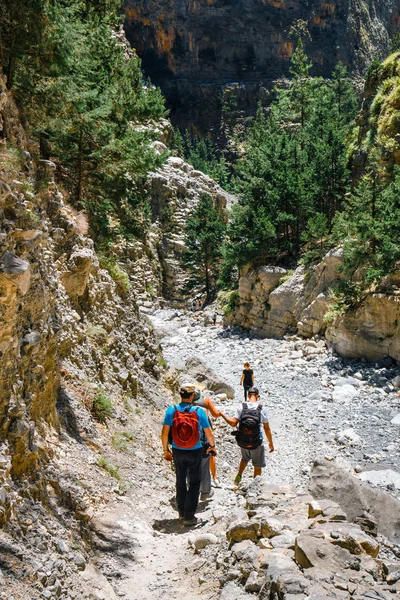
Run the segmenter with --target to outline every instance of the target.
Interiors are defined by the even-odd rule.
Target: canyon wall
[[[174,123],[185,125],[191,124],[205,131],[216,126],[220,115],[222,97],[234,91],[239,108],[247,113],[253,111],[259,99],[268,100],[273,81],[289,73],[290,60],[294,50],[294,36],[290,36],[290,27],[300,19],[306,22],[311,38],[305,40],[306,49],[314,65],[312,73],[328,77],[339,60],[347,65],[352,73],[364,73],[373,56],[387,53],[391,36],[400,29],[400,15],[398,2],[394,0],[339,0],[328,2],[320,0],[206,0],[202,2],[195,0],[125,0],[127,18],[125,26],[127,37],[142,59],[144,71],[163,91],[172,110],[171,116]]]
[[[314,336],[324,336],[334,352],[346,358],[364,358],[373,362],[388,358],[400,364],[400,281],[398,273],[386,277],[375,292],[368,293],[362,304],[356,308],[343,312],[335,309],[335,300],[332,292],[342,276],[340,268],[343,263],[343,253],[341,247],[328,252],[320,263],[309,267],[299,266],[294,272],[274,266],[263,266],[255,270],[250,270],[240,278],[236,308],[225,317],[226,324],[243,326],[252,333],[261,337],[281,338],[287,334],[310,338]],[[314,348],[309,348],[310,353],[314,353]],[[315,352],[319,351],[316,345]]]

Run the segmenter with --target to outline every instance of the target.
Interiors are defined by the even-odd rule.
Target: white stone
[[[357,394],[357,389],[352,385],[346,384],[335,388],[332,394],[333,401],[342,402],[348,402],[352,400]]]
[[[398,425],[400,425],[400,413],[398,414],[391,420],[391,424]]]
[[[368,482],[372,484],[386,486],[390,485],[394,485],[396,489],[400,490],[400,473],[397,472],[390,469],[383,470],[364,471],[359,474],[359,478],[363,481]]]
[[[337,439],[339,442],[345,445],[350,446],[357,446],[362,445],[362,442],[361,438],[352,428],[348,428],[348,429],[343,430],[338,434]]]

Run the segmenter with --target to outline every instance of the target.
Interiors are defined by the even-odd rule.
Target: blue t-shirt
[[[187,448],[182,448],[174,444],[172,440],[172,447],[177,449],[194,450],[202,448],[202,429],[210,428],[210,424],[207,417],[205,410],[202,408],[194,406],[186,402],[182,402],[175,406],[170,406],[166,411],[163,424],[172,427],[174,413],[176,408],[181,411],[186,410],[187,412],[191,412],[196,411],[198,415],[198,418],[200,430],[200,438],[198,443],[193,447],[189,449]],[[189,405],[190,407],[189,411],[188,409]]]

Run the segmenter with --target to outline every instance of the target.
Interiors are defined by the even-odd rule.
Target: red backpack
[[[182,411],[177,408],[175,408],[172,425],[172,437],[174,444],[180,448],[190,449],[197,445],[200,440],[200,430],[197,409],[191,412],[190,411],[191,407],[190,408]]]

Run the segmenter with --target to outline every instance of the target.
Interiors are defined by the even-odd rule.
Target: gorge
[[[399,31],[398,2],[127,2],[129,47],[121,29],[120,1],[5,1],[0,8],[0,600],[396,600],[400,593],[400,444],[397,197],[396,168],[398,164],[400,53],[398,48],[383,62],[370,68],[362,104],[354,121],[351,111],[342,118],[343,92],[352,100],[347,76],[337,75],[336,84],[305,76],[290,82],[294,47],[287,31],[298,19],[305,19],[312,38],[304,47],[313,59],[315,75],[326,77],[339,58],[360,78],[375,53],[386,55],[392,35]],[[180,384],[189,377],[230,417],[242,401],[240,378],[243,362],[250,361],[267,408],[277,451],[269,456],[263,477],[252,480],[249,468],[239,487],[232,485],[240,455],[229,428],[220,418],[214,421],[219,484],[210,500],[199,503],[199,524],[193,530],[182,527],[174,507],[174,473],[162,455],[159,436],[165,408],[176,401]],[[264,130],[235,141],[243,157],[275,158],[274,166],[307,147],[294,179],[289,160],[283,187],[263,163],[228,165],[237,178],[252,185],[246,188],[231,183],[226,188],[198,169],[172,144],[173,131],[159,90],[143,80],[136,52],[143,57],[143,71],[163,86],[175,122],[203,130],[216,126],[220,91],[235,82],[240,110],[251,114],[259,98],[270,104],[270,81],[287,78],[282,97],[289,117],[271,124],[268,109],[259,118]],[[338,155],[351,155],[353,171],[340,165],[335,195],[327,211],[352,216],[359,228],[332,240],[325,227],[303,240],[310,215],[326,209],[315,184],[326,173],[314,170],[306,180],[313,152],[331,146]],[[204,304],[203,257],[188,262],[188,226],[199,218],[198,207],[206,196],[226,238],[235,242],[235,261],[223,283],[217,269],[229,264],[231,246],[207,257],[216,294],[212,302]],[[271,226],[264,213],[251,212],[255,232],[266,232],[260,254],[250,256],[252,236],[242,236],[240,226],[247,223],[245,197],[273,213],[269,195],[272,180],[277,189],[293,186],[296,203],[288,202]],[[302,135],[299,107],[290,105],[304,84],[312,87],[314,115],[302,114],[310,135]],[[326,133],[315,126],[320,114],[335,113]],[[349,263],[349,243],[356,238],[361,262]],[[347,186],[362,181],[360,210]],[[360,287],[340,297],[339,282],[357,282]],[[187,310],[194,298],[204,304],[202,310]],[[365,180],[376,175],[376,196]],[[300,193],[313,189],[301,208]]]

